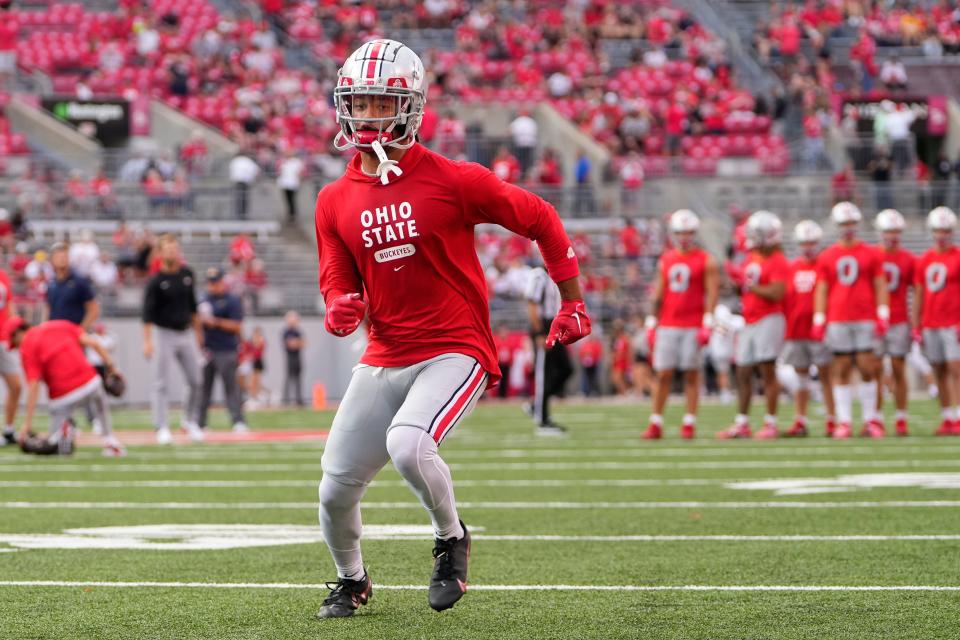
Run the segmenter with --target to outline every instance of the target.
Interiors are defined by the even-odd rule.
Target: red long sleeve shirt
[[[461,353],[475,358],[490,376],[490,384],[499,379],[499,366],[490,327],[486,282],[475,248],[474,226],[483,223],[495,223],[537,242],[552,280],[558,282],[579,276],[578,260],[555,209],[541,198],[500,180],[491,171],[477,164],[451,161],[416,144],[399,160],[402,176],[392,176],[388,186],[362,171],[358,153],[348,165],[345,175],[320,191],[316,209],[320,289],[328,304],[337,295],[365,291],[370,322],[369,343],[360,362],[376,366],[393,367],[408,366],[444,353]]]

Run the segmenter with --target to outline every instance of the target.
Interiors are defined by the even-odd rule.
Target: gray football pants
[[[183,408],[183,421],[197,423],[201,391],[199,369],[193,343],[194,332],[190,329],[177,331],[154,326],[156,349],[154,356],[154,379],[152,387],[151,404],[154,427],[160,429],[168,426],[169,388],[174,360],[179,364],[187,386],[187,395]]]
[[[49,405],[50,419],[50,441],[57,441],[60,429],[65,421],[72,418],[74,411],[81,408],[85,409],[91,418],[99,420],[102,428],[101,436],[106,440],[112,437],[112,421],[107,398],[102,382],[102,378],[98,375],[87,383],[75,390],[59,398],[50,401]]]
[[[244,421],[240,389],[237,381],[238,355],[236,351],[213,351],[203,368],[203,379],[197,420],[197,424],[201,427],[207,427],[207,416],[212,399],[215,377],[219,375],[223,382],[225,401],[233,424]]]
[[[319,488],[319,517],[325,540],[334,559],[340,578],[359,578],[364,572],[360,549],[361,525],[360,500],[376,474],[390,461],[430,514],[436,537],[444,539],[461,534],[450,469],[438,454],[438,447],[446,436],[473,410],[486,385],[487,375],[474,358],[459,354],[444,354],[407,367],[385,368],[358,364],[335,417],[322,458],[323,475]]]

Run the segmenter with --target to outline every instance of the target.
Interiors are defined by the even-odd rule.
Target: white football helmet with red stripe
[[[945,206],[938,206],[929,212],[927,220],[927,227],[931,230],[946,230],[953,231],[957,224],[957,216],[951,209]]]
[[[427,92],[427,82],[422,61],[410,48],[395,40],[379,39],[365,43],[350,55],[340,69],[334,95],[337,122],[341,129],[333,142],[338,151],[354,146],[365,151],[373,150],[375,141],[382,147],[408,148],[413,145],[422,120]],[[398,105],[393,116],[380,118],[354,118],[351,109],[353,97],[358,95],[395,97]]]
[[[903,215],[895,209],[884,209],[877,214],[875,224],[877,229],[882,232],[887,232],[904,231],[906,224]]]
[[[782,224],[778,216],[769,211],[760,210],[753,213],[748,219],[746,225],[746,235],[748,248],[753,249],[774,247],[782,242]]]

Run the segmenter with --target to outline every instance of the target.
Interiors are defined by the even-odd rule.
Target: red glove
[[[811,331],[811,339],[817,342],[822,342],[824,339],[826,331],[826,323],[825,318],[820,318],[820,322],[818,322],[816,316],[821,314],[815,314],[815,319]]]
[[[562,302],[560,310],[552,323],[545,343],[547,348],[551,348],[557,343],[568,345],[573,343],[591,333],[591,323],[582,300],[568,300]]]
[[[874,332],[876,336],[881,338],[885,337],[889,329],[889,321],[880,317],[875,320],[875,325]]]
[[[922,347],[923,343],[923,336],[922,329],[918,327],[914,327],[912,330],[912,340],[916,343]],[[958,337],[960,337],[960,325],[957,329],[958,333]]]
[[[702,326],[697,333],[697,341],[699,346],[702,347],[706,346],[710,339],[712,331],[710,327],[706,326]]]
[[[875,322],[875,336],[882,338],[887,334],[890,326],[890,313],[888,305],[879,305],[877,309],[877,318]]]
[[[355,331],[363,319],[366,311],[367,304],[363,301],[360,293],[351,293],[334,297],[328,306],[325,318],[325,327],[328,332],[334,335],[343,337],[349,335]]]

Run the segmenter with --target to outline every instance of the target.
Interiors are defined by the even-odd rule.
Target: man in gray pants
[[[223,381],[227,407],[233,424],[233,432],[240,433],[248,431],[244,418],[239,387],[237,383],[238,351],[243,316],[242,303],[239,298],[227,292],[222,269],[214,267],[207,270],[207,295],[197,308],[204,335],[204,359],[202,391],[198,419],[199,428],[204,429],[207,424],[207,416],[211,400],[215,375],[219,375]]]
[[[154,362],[151,407],[158,444],[169,444],[173,441],[168,422],[169,387],[174,359],[178,362],[187,385],[187,396],[183,409],[182,426],[194,442],[202,441],[203,433],[197,425],[200,396],[200,382],[199,369],[192,340],[202,349],[205,340],[197,315],[194,274],[182,261],[179,244],[175,236],[168,234],[161,237],[158,245],[162,268],[146,284],[143,308],[143,350],[145,358]]]

